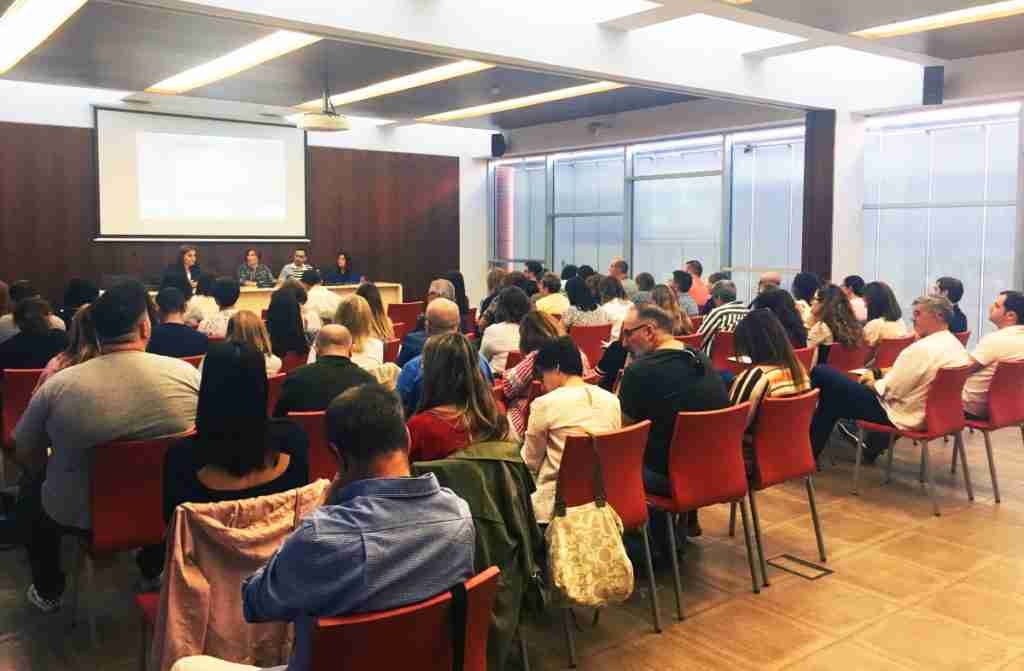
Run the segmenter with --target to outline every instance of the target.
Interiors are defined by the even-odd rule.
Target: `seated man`
[[[67,530],[90,529],[90,459],[92,447],[112,441],[145,439],[175,434],[191,428],[195,422],[200,377],[197,369],[185,361],[144,352],[152,330],[148,309],[148,295],[142,283],[127,282],[109,289],[93,304],[92,313],[100,346],[100,356],[56,373],[33,396],[14,433],[18,462],[28,469],[21,493],[21,509],[31,527],[27,542],[33,582],[28,591],[28,600],[42,612],[54,612],[59,608],[66,581],[60,565],[60,535]],[[52,453],[47,464],[47,448],[52,446]]]
[[[208,336],[185,324],[184,317],[186,306],[186,299],[180,290],[174,287],[165,287],[157,293],[156,301],[159,311],[161,323],[154,327],[152,336],[147,346],[147,351],[154,354],[172,357],[186,357],[206,354],[208,347]]]
[[[460,319],[458,307],[454,302],[445,298],[436,298],[427,307],[425,333],[427,337],[447,333],[459,333]],[[415,413],[419,401],[422,384],[422,354],[419,354],[403,366],[397,382],[397,389],[401,396],[403,404],[409,417]],[[483,356],[478,355],[480,370],[488,384],[493,383],[493,374],[487,361]]]
[[[568,298],[561,293],[562,282],[558,275],[549,272],[543,275],[539,284],[539,291],[532,299],[536,310],[552,315],[561,316],[570,305]]]
[[[282,417],[291,412],[309,412],[325,410],[335,397],[352,387],[374,382],[375,377],[351,361],[352,337],[347,328],[336,324],[321,327],[316,340],[317,358],[315,362],[292,370],[284,380],[280,396],[274,411],[274,417]]]
[[[293,253],[293,257],[292,262],[283,266],[279,274],[278,280],[278,284],[281,284],[288,280],[299,281],[306,270],[315,269],[312,265],[307,265],[307,251],[303,248],[296,248]]]
[[[672,285],[677,294],[679,307],[681,311],[685,312],[688,316],[693,317],[699,315],[699,308],[690,293],[693,281],[693,277],[685,271],[677,270],[673,272]]]
[[[972,376],[966,382],[963,392],[963,397],[965,412],[972,418],[983,419],[988,417],[988,400],[989,390],[997,363],[1004,361],[1024,359],[1024,293],[1016,291],[1005,291],[1000,293],[995,302],[990,308],[989,318],[998,330],[983,337],[970,355]]]
[[[323,323],[329,323],[334,320],[335,314],[341,301],[341,297],[323,286],[320,273],[312,268],[302,273],[301,282],[307,293],[306,309],[312,309],[319,315]]]
[[[20,301],[27,298],[38,297],[39,293],[31,283],[25,280],[21,280],[11,284],[8,294],[9,304],[9,312],[0,317],[0,344],[17,334],[20,330],[14,320],[14,309]],[[66,330],[66,323],[56,315],[50,315],[49,320],[52,328]]]
[[[618,279],[626,295],[626,299],[632,300],[639,290],[637,283],[628,276],[628,263],[621,257],[615,257],[610,263],[608,270],[608,276]]]
[[[759,279],[758,286],[758,293],[762,293],[770,289],[776,289],[780,287],[782,282],[782,277],[780,273],[775,271],[769,271],[762,274]]]
[[[197,330],[212,338],[226,338],[228,324],[237,311],[235,306],[240,296],[240,286],[238,280],[233,277],[222,276],[217,278],[213,283],[212,293],[219,311],[212,316],[202,320],[199,325]]]
[[[737,300],[737,293],[735,284],[730,280],[721,280],[712,286],[710,302],[716,305],[706,317],[698,330],[698,334],[703,336],[701,348],[710,357],[712,353],[715,338],[720,331],[732,332],[737,324],[748,314],[749,310],[742,302]]]
[[[433,473],[411,478],[408,455],[409,441],[398,397],[379,384],[370,384],[346,391],[332,402],[327,412],[328,441],[338,460],[338,475],[328,491],[325,504],[302,521],[266,565],[242,583],[243,612],[248,622],[286,621],[295,623],[295,643],[288,670],[305,671],[310,665],[313,625],[317,617],[384,610],[423,601],[473,576],[475,532],[469,506],[449,489],[441,488]],[[198,671],[202,669],[253,669],[202,657],[179,659],[172,671]]]
[[[836,422],[841,419],[864,420],[878,424],[891,425],[904,430],[921,430],[925,428],[925,405],[930,386],[940,368],[969,365],[971,360],[961,343],[949,330],[949,322],[953,316],[953,307],[949,300],[940,296],[922,296],[913,303],[913,326],[919,340],[901,352],[891,369],[882,376],[880,371],[870,371],[857,383],[830,366],[816,366],[811,373],[812,386],[820,389],[820,399],[809,430],[815,458],[825,449]],[[885,448],[871,443],[864,453],[866,463],[873,463]]]
[[[419,355],[428,336],[426,328],[425,312],[417,321],[414,330],[408,333],[401,343],[399,356],[396,362],[398,366],[402,367],[411,360]],[[436,279],[431,282],[426,299],[426,304],[428,308],[432,301],[438,298],[443,298],[453,302],[456,300],[454,285],[447,279]]]

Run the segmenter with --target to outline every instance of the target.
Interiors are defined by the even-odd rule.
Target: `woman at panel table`
[[[162,289],[166,286],[173,286],[180,289],[186,296],[190,295],[190,291],[195,289],[202,271],[197,262],[198,256],[197,247],[189,245],[184,245],[179,248],[178,260],[166,267],[163,273],[160,285]]]
[[[261,263],[261,253],[253,247],[246,251],[244,262],[239,266],[238,273],[238,281],[243,286],[254,286],[264,288],[275,287],[276,280],[269,267]]]
[[[345,252],[339,252],[336,258],[336,262],[331,268],[326,270],[323,279],[325,285],[359,284],[360,280],[360,276],[353,270],[351,256]]]

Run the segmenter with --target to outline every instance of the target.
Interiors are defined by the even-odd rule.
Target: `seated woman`
[[[373,315],[368,303],[364,298],[356,294],[349,294],[342,299],[334,316],[334,322],[347,328],[352,338],[351,361],[365,370],[372,371],[378,368],[383,364],[384,352],[384,342],[372,334]]]
[[[603,276],[598,283],[598,290],[601,307],[609,318],[612,324],[611,340],[618,339],[621,325],[633,303],[626,299],[626,295],[621,283],[617,278],[610,276]]]
[[[771,310],[778,319],[788,337],[791,346],[795,349],[802,349],[807,347],[807,328],[804,323],[803,318],[792,296],[786,290],[775,288],[777,289],[768,289],[757,296],[751,305],[751,309],[765,308]]]
[[[864,299],[867,306],[867,317],[868,321],[863,330],[864,343],[872,349],[876,348],[881,339],[898,338],[908,336],[909,332],[905,323],[902,319],[902,312],[895,294],[889,286],[882,282],[870,282],[864,288]]]
[[[242,286],[259,287],[267,288],[272,287],[276,284],[276,279],[269,267],[261,262],[261,254],[256,248],[249,248],[245,254],[244,262],[239,266],[237,274],[238,281]]]
[[[345,252],[339,252],[336,257],[336,261],[333,267],[326,270],[323,279],[325,285],[336,285],[353,284],[358,283],[360,279],[353,269],[350,255]]]
[[[688,315],[680,309],[678,299],[673,290],[666,285],[661,284],[654,286],[650,293],[651,301],[670,315],[673,320],[673,335],[687,335],[692,334],[696,331]]]
[[[379,289],[374,283],[364,282],[356,289],[356,294],[364,298],[369,305],[372,315],[371,332],[374,337],[384,342],[395,339],[395,333],[393,324],[386,311]]]
[[[289,279],[282,284],[279,290],[287,290],[293,293],[299,306],[304,333],[308,344],[315,342],[317,334],[324,324],[318,312],[313,306],[307,305],[308,301],[308,294],[305,288],[297,280]]]
[[[39,378],[33,393],[40,388],[47,379],[59,371],[89,360],[97,356],[99,352],[98,340],[91,314],[91,304],[84,304],[77,309],[70,323],[67,348],[50,359]]]
[[[826,284],[819,289],[815,296],[812,311],[811,325],[808,332],[807,341],[808,346],[815,347],[814,365],[828,363],[828,349],[836,342],[849,347],[855,347],[861,341],[863,329],[854,315],[848,299],[840,287],[834,284]]]
[[[570,337],[564,336],[543,344],[536,357],[536,366],[546,393],[533,401],[521,455],[527,466],[534,476],[537,487],[531,498],[538,523],[549,523],[553,512],[555,487],[567,435],[588,432],[592,433],[612,431],[621,428],[621,411],[619,398],[597,386],[584,383],[582,378],[583,366],[581,354]]]
[[[237,310],[235,306],[240,296],[240,287],[238,281],[230,277],[218,277],[214,282],[212,290],[213,297],[218,307],[218,313],[201,321],[197,330],[210,337],[221,338],[226,337],[228,323]]]
[[[410,439],[410,461],[427,461],[441,459],[473,443],[505,440],[508,434],[508,421],[498,410],[490,386],[479,370],[479,359],[471,344],[462,334],[449,333],[431,337],[426,342],[422,357],[422,388],[417,412],[407,423]]]
[[[213,296],[213,287],[216,277],[211,274],[204,274],[199,276],[193,295],[184,292],[188,300],[184,318],[186,324],[196,329],[203,320],[214,317],[220,309]]]
[[[20,300],[13,311],[14,324],[20,331],[0,344],[0,369],[44,369],[50,360],[67,347],[68,343],[66,331],[54,327],[51,321],[52,311],[47,301],[38,297],[31,297]]]
[[[796,307],[806,327],[809,328],[812,324],[812,310],[811,305],[818,290],[821,285],[821,282],[817,275],[807,272],[800,272],[794,278],[792,284],[792,293]]]
[[[309,347],[304,330],[300,307],[293,290],[283,287],[273,292],[267,312],[266,324],[272,347],[272,353],[283,360],[287,355],[300,356],[305,361],[309,351]]]
[[[264,356],[267,376],[271,376],[280,372],[282,365],[281,359],[273,353],[270,337],[261,319],[254,313],[248,310],[242,310],[235,313],[228,324],[226,334],[227,341],[246,345],[255,349]]]
[[[565,283],[565,291],[571,305],[562,313],[562,323],[568,329],[575,325],[591,326],[607,324],[612,321],[604,309],[598,306],[596,298],[596,290],[600,277],[592,273],[585,277],[581,274]]]
[[[498,297],[494,322],[484,330],[480,346],[480,353],[488,362],[494,371],[501,372],[505,370],[509,352],[518,350],[520,342],[519,325],[523,318],[530,310],[531,305],[527,294],[519,287],[511,286],[502,290]]]

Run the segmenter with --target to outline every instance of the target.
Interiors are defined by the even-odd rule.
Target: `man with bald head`
[[[429,335],[426,328],[426,315],[421,315],[418,319],[414,329],[405,336],[402,341],[399,356],[396,362],[400,368],[421,353],[424,344]],[[428,290],[426,301],[428,308],[436,299],[445,299],[452,303],[456,300],[454,285],[447,279],[436,279],[431,282]]]
[[[316,340],[317,361],[290,371],[283,384],[281,394],[273,415],[281,418],[291,412],[324,411],[334,398],[349,388],[376,381],[374,377],[351,361],[352,337],[347,328],[341,325],[332,324],[321,327]]]
[[[429,303],[426,313],[425,330],[427,337],[450,333],[458,333],[461,321],[458,307],[453,301],[446,298],[437,298]],[[405,407],[407,417],[415,413],[418,405],[422,383],[422,354],[417,354],[403,366],[396,385]],[[478,354],[480,369],[488,383],[493,382],[493,375],[488,361]]]
[[[762,293],[770,289],[775,289],[780,287],[782,282],[782,277],[779,272],[769,271],[762,274],[760,277],[758,285],[758,293]]]

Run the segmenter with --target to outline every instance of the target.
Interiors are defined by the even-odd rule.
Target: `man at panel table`
[[[315,270],[314,266],[307,264],[307,252],[305,248],[299,247],[294,250],[292,262],[283,266],[278,278],[278,282],[282,283],[290,279],[297,281],[301,281],[302,275],[306,270]]]

